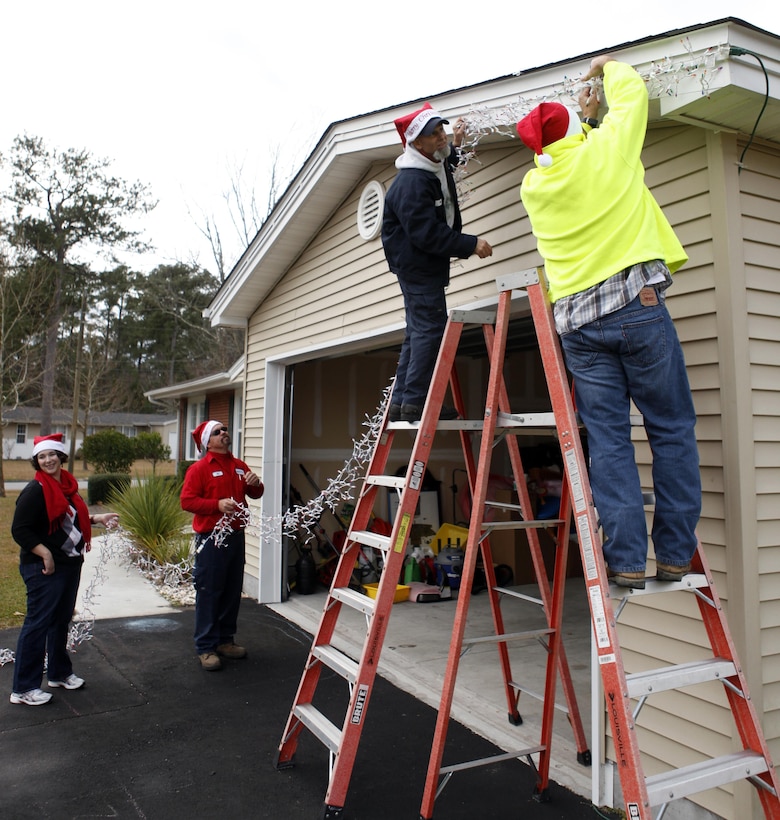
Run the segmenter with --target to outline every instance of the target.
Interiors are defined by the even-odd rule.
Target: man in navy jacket
[[[390,421],[417,421],[421,416],[447,318],[445,287],[449,284],[450,258],[467,258],[475,252],[481,259],[492,255],[492,248],[486,240],[462,232],[462,223],[452,171],[458,161],[457,149],[464,136],[464,123],[459,119],[454,130],[454,145],[450,145],[443,127],[450,123],[427,103],[423,108],[395,121],[405,151],[395,162],[398,173],[387,193],[383,213],[382,242],[390,269],[398,278],[404,299],[406,319],[406,331],[401,350],[389,412]],[[442,408],[441,418],[453,418],[458,415],[452,408]]]

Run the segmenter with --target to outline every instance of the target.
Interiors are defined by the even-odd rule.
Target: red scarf
[[[62,520],[71,505],[76,510],[78,526],[87,545],[91,544],[91,533],[90,516],[87,506],[78,493],[78,483],[74,476],[65,470],[60,471],[60,482],[48,474],[38,470],[35,474],[35,479],[42,486],[49,523],[49,534],[55,532],[61,525]]]

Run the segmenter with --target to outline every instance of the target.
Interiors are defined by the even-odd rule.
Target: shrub
[[[134,483],[120,492],[113,493],[109,499],[109,504],[119,515],[119,524],[129,535],[136,546],[147,556],[161,565],[171,562],[177,562],[188,553],[191,536],[184,530],[190,520],[190,515],[181,508],[179,495],[180,484],[156,477]]]
[[[177,477],[180,483],[183,484],[184,478],[187,471],[191,465],[195,463],[194,461],[179,461],[177,464]]]
[[[87,462],[93,465],[96,473],[125,473],[129,474],[135,458],[135,447],[131,439],[118,431],[111,429],[106,429],[85,438],[82,446],[83,456]]]
[[[96,474],[88,477],[87,481],[88,491],[88,504],[101,504],[105,502],[116,492],[121,492],[130,486],[130,477],[125,473],[114,473],[110,474]]]
[[[141,460],[146,460],[152,464],[152,472],[155,473],[157,464],[163,461],[169,461],[171,456],[171,450],[170,446],[164,444],[159,433],[155,432],[141,432],[132,440],[135,450],[135,458]]]

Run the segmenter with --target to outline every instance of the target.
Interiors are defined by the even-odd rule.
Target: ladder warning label
[[[592,537],[588,516],[584,515],[578,517],[576,520],[577,529],[581,547],[581,552],[584,558],[584,565],[585,579],[590,580],[597,578],[597,571]]]
[[[638,804],[634,803],[628,803],[626,809],[627,807],[627,817],[631,820],[638,820],[640,817],[640,813]]]
[[[571,495],[574,509],[576,513],[582,513],[585,509],[585,499],[583,489],[582,480],[579,471],[576,454],[572,450],[568,450],[565,455],[569,475]]]
[[[596,640],[599,648],[609,647],[610,643],[604,606],[601,590],[599,586],[594,585],[589,588],[590,603]]]
[[[394,547],[394,552],[399,553],[405,549],[407,538],[407,534],[411,520],[411,516],[409,513],[405,513],[402,517],[398,533]]]
[[[358,691],[354,709],[353,710],[350,721],[353,724],[359,724],[361,723],[366,701],[368,696],[369,688],[367,684],[360,684],[358,687]]]

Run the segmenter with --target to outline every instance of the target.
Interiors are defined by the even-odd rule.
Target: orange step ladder
[[[483,441],[492,439],[497,430],[495,413],[482,422],[464,420],[464,406],[454,361],[465,324],[482,325],[491,356],[496,356],[493,331],[497,311],[455,311],[450,313],[420,423],[389,422],[385,417],[355,508],[346,539],[276,757],[276,768],[292,767],[299,738],[305,728],[330,751],[330,775],[321,820],[341,817],[364,723],[422,485],[437,429],[458,430],[461,439],[472,495],[479,483],[470,436],[481,431]],[[489,530],[501,528],[526,529],[548,627],[524,637],[547,642],[547,690],[559,675],[564,683],[569,721],[576,737],[579,761],[588,766],[590,757],[565,656],[560,639],[560,614],[552,604],[563,596],[550,588],[535,527],[558,526],[559,537],[568,541],[569,515],[557,521],[533,522],[516,439],[509,436],[511,460],[520,500],[517,510],[524,520],[490,523],[474,542],[469,535],[459,596],[469,598],[478,552],[481,557],[490,595],[490,602],[498,647],[510,723],[522,723],[518,708],[521,687],[513,681],[506,644],[518,637],[505,634],[489,540]],[[349,683],[349,702],[341,727],[327,718],[314,703],[322,668],[329,667]],[[365,546],[381,550],[384,567],[374,599],[349,586],[357,555]],[[353,658],[333,646],[343,606],[366,616],[367,630],[360,657]],[[369,531],[369,522],[380,490],[395,489],[401,494],[391,535],[385,536]],[[384,474],[397,430],[414,431],[415,436],[407,473],[401,477]],[[500,429],[550,426],[550,413],[539,419],[503,418]],[[461,420],[439,421],[439,414],[449,385]],[[489,387],[506,403],[506,388],[500,376]],[[548,758],[544,759],[540,768],[546,785]],[[552,698],[544,698],[551,711],[555,705]],[[565,561],[561,563],[560,579],[565,578]],[[508,310],[509,302],[499,306],[499,312]],[[552,726],[552,715],[546,725]]]
[[[541,268],[499,279],[499,306],[510,301],[512,292],[524,290],[528,295],[564,461],[570,502],[579,543],[592,622],[593,639],[603,682],[606,710],[616,751],[616,763],[628,820],[660,819],[673,801],[743,780],[754,786],[766,818],[780,819],[779,784],[761,727],[700,542],[692,562],[692,572],[680,583],[665,583],[648,579],[645,590],[629,590],[609,584],[602,554],[597,516],[592,497],[573,403]],[[645,777],[635,721],[647,699],[657,693],[717,680],[723,685],[742,748],[731,753],[658,774]],[[713,655],[708,659],[629,674],[624,669],[616,624],[627,603],[637,597],[656,594],[694,594]],[[449,668],[457,669],[458,646],[452,647],[421,811],[422,819],[431,818],[437,783],[443,777],[445,781],[457,767],[440,767],[454,677]],[[477,499],[484,501],[482,488],[490,454],[479,454]],[[476,505],[469,531],[478,531],[481,514]],[[498,409],[496,396],[485,415]],[[504,331],[497,325],[496,338]]]

